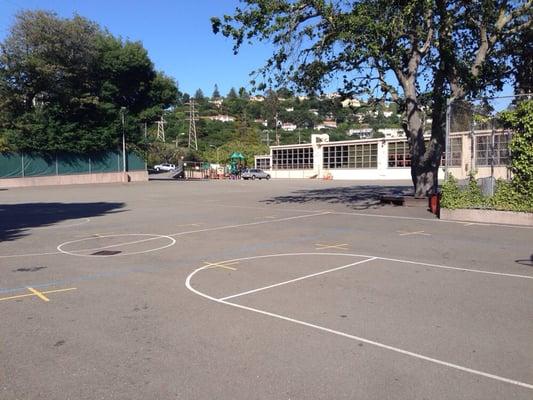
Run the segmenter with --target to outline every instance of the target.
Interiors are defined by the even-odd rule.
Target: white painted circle
[[[176,241],[173,237],[165,235],[151,234],[123,234],[103,235],[96,237],[91,237],[69,241],[62,243],[56,247],[58,251],[64,254],[81,257],[96,257],[100,258],[105,257],[110,257],[125,256],[148,253],[165,249],[174,245]],[[169,243],[155,248],[140,251],[123,253],[111,255],[80,254],[81,251],[97,251],[122,246],[127,246],[154,240],[158,239],[168,239]],[[71,244],[111,237],[128,237],[130,236],[147,236],[150,238],[116,244],[109,246],[102,246],[95,248],[84,249],[73,251],[64,250],[64,247]]]

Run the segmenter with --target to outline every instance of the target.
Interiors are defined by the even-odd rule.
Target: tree
[[[216,84],[215,83],[214,89],[212,94],[211,99],[216,100],[220,99],[221,95],[219,91],[218,85]]]
[[[194,98],[198,103],[202,103],[205,102],[205,96],[202,90],[203,89],[199,89],[201,88],[197,89],[195,93]]]
[[[140,43],[117,39],[94,23],[78,16],[71,19],[63,19],[52,13],[43,11],[25,11],[17,15],[6,39],[0,45],[0,128],[15,150],[30,152],[58,152],[86,153],[116,148],[121,131],[120,114],[121,107],[126,107],[126,136],[128,145],[139,146],[143,144],[144,137],[139,128],[143,115],[156,108],[161,111],[176,101],[177,89],[173,81],[161,74],[156,73],[146,51]]]
[[[250,96],[249,95],[248,91],[243,87],[240,87],[238,92],[239,96],[239,98],[243,99],[248,100]]]
[[[237,92],[235,88],[233,86],[228,93],[227,95],[227,99],[234,99],[238,98]]]
[[[432,194],[437,189],[437,173],[445,142],[445,116],[447,98],[462,99],[493,89],[499,89],[510,71],[505,67],[509,61],[509,49],[502,46],[505,40],[531,26],[531,19],[526,17],[533,4],[533,0],[336,0],[332,1],[320,0],[245,0],[246,7],[236,8],[234,15],[211,19],[213,30],[234,39],[234,53],[244,42],[271,41],[275,47],[273,55],[258,72],[264,82],[260,86],[270,86],[276,83],[278,87],[293,86],[297,91],[314,92],[319,91],[330,83],[332,77],[342,75],[342,85],[340,91],[346,96],[366,94],[373,100],[389,99],[397,103],[403,114],[403,126],[409,143],[412,163],[411,174],[416,197]],[[427,147],[424,138],[424,123],[428,106],[432,117],[431,138]]]

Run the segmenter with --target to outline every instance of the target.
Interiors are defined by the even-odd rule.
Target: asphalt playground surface
[[[379,205],[378,194],[409,192],[409,183],[383,182],[378,186],[362,182],[299,180],[244,181],[176,181],[163,179],[146,183],[0,190],[0,399],[533,399],[533,228],[440,221],[423,209]]]

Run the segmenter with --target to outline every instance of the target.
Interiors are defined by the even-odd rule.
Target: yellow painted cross
[[[39,291],[31,287],[27,287],[28,291],[32,293],[13,296],[2,298],[0,298],[0,301],[17,299],[27,297],[35,296],[46,302],[48,302],[51,300],[45,295],[49,294],[70,291],[75,290],[78,288],[73,288],[61,289],[46,291]]]
[[[333,249],[344,250],[348,250],[348,244],[329,244],[331,245],[325,244],[315,244],[316,248],[316,250]]]
[[[216,268],[222,268],[235,271],[237,269],[229,266],[232,265],[238,264],[238,262],[226,262],[214,263],[204,262],[204,263],[207,268],[207,269]]]

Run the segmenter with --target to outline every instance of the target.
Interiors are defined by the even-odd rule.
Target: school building
[[[272,178],[310,178],[352,180],[410,180],[411,159],[406,138],[394,137],[330,142],[328,134],[314,134],[310,143],[289,145],[271,146],[269,155],[255,156],[255,167],[269,172]],[[447,166],[449,172],[459,179],[466,179],[471,171],[476,171],[476,177],[511,178],[507,166],[509,159],[508,145],[511,135],[509,131],[480,130],[480,131],[456,132],[450,133]],[[446,159],[444,154],[439,171],[439,179],[444,178]]]

